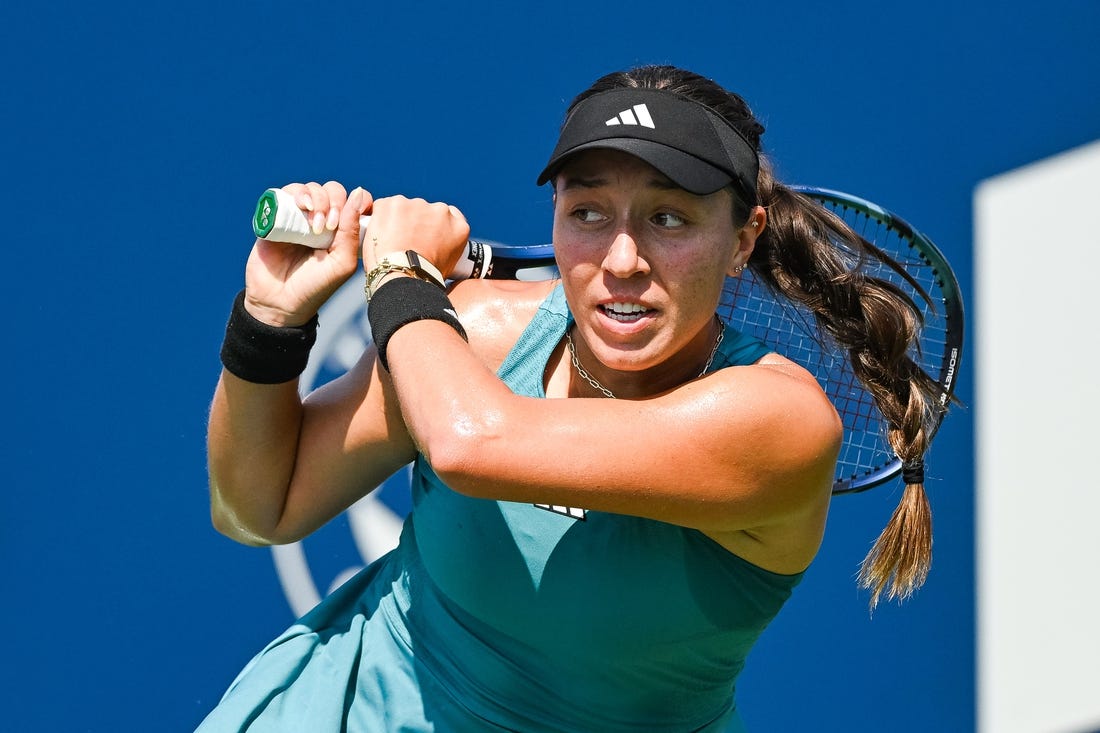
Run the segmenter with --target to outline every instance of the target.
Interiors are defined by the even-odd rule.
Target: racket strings
[[[845,439],[837,465],[834,493],[843,493],[868,489],[896,473],[902,463],[890,447],[890,428],[871,392],[864,386],[852,365],[847,348],[838,346],[833,338],[822,331],[812,310],[775,294],[749,270],[737,278],[728,279],[720,307],[720,316],[736,329],[761,339],[777,352],[808,369],[831,397],[845,427]],[[918,316],[917,335],[907,349],[917,379],[936,383],[932,377],[942,370],[949,326],[938,303],[943,302],[943,286],[934,267],[897,228],[857,210],[837,206],[834,213],[873,247],[868,254],[837,243],[839,253],[861,277],[875,279],[906,300]],[[897,269],[878,257],[879,252],[898,262]]]

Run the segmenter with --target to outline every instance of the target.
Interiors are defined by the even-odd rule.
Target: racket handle
[[[318,234],[313,232],[308,217],[299,209],[291,195],[280,189],[268,189],[260,196],[253,218],[253,230],[257,238],[300,245],[318,249],[327,249],[332,243],[336,233],[327,229]],[[492,249],[488,244],[470,239],[463,254],[448,279],[484,278],[490,275],[492,263]],[[360,216],[360,249],[363,243],[370,216]]]

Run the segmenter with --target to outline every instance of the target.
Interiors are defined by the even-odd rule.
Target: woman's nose
[[[649,269],[648,265],[640,251],[635,237],[629,231],[622,231],[616,234],[606,254],[603,264],[605,270],[621,278],[628,278],[640,273],[648,273]]]

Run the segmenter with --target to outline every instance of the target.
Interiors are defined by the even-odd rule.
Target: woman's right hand
[[[341,183],[331,181],[327,183],[290,184],[284,187],[310,221],[314,231],[335,231],[333,243],[326,251],[300,245],[257,239],[247,262],[245,275],[246,285],[245,307],[252,316],[265,323],[275,326],[299,326],[309,321],[327,300],[357,269],[359,257],[359,217],[371,211],[373,199],[367,191],[357,187],[349,196]]]

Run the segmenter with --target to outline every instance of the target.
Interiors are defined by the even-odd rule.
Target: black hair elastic
[[[903,463],[902,472],[903,481],[906,485],[915,484],[923,484],[925,479],[924,472],[924,464],[922,458],[915,461]]]
[[[435,284],[414,277],[399,277],[385,282],[373,293],[368,305],[368,318],[381,365],[389,372],[386,348],[388,341],[400,327],[419,320],[438,320],[452,327],[464,340],[468,338],[447,295]]]
[[[275,327],[257,320],[244,307],[245,291],[241,289],[236,298],[226,327],[226,331],[220,354],[223,365],[231,373],[243,380],[259,384],[278,384],[288,382],[300,376],[307,365],[310,351],[316,339],[318,320],[317,315],[304,325],[296,327]]]

